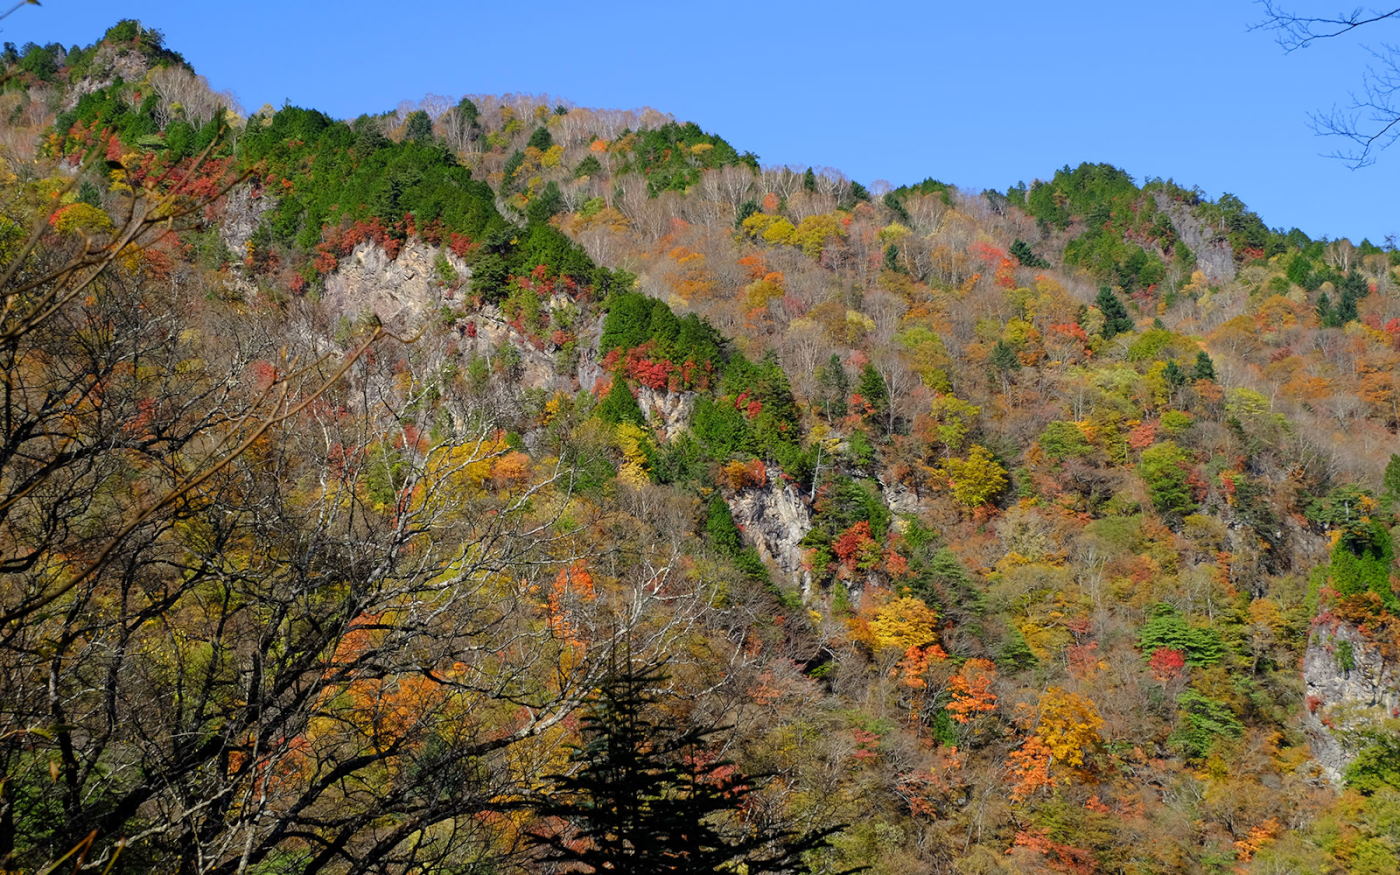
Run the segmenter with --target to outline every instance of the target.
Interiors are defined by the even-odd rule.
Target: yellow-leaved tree
[[[946,459],[940,467],[940,473],[948,480],[950,492],[955,501],[964,506],[974,508],[986,505],[1004,490],[1008,482],[1007,471],[985,447],[975,444],[969,450],[966,457]]]

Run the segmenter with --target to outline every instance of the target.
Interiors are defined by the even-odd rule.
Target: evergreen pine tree
[[[735,226],[737,228],[741,227],[744,221],[755,213],[760,211],[759,204],[753,200],[746,200],[740,204],[736,213]]]
[[[1178,388],[1184,385],[1187,381],[1187,375],[1175,360],[1169,360],[1164,368],[1163,375],[1168,385],[1174,388]]]
[[[1339,327],[1341,323],[1337,319],[1331,303],[1330,296],[1324,291],[1319,297],[1315,306],[1316,312],[1323,327]]]
[[[1008,372],[1021,369],[1022,364],[1016,353],[1015,348],[1003,341],[999,340],[993,349],[988,359],[990,364],[999,371]]]
[[[1192,372],[1192,380],[1216,380],[1216,374],[1213,361],[1209,355],[1202,349],[1197,354]]]
[[[538,223],[547,222],[549,218],[563,210],[564,206],[562,195],[556,182],[551,179],[541,191],[526,207],[526,213],[528,221]]]
[[[404,139],[408,142],[423,144],[431,143],[433,139],[433,128],[431,119],[425,111],[419,110],[409,114],[406,119],[405,134]]]
[[[645,420],[636,400],[626,382],[620,375],[614,375],[609,393],[599,405],[598,414],[603,421],[613,424],[624,422],[632,422],[640,426],[645,426]]]
[[[540,126],[533,131],[527,143],[527,147],[532,147],[542,152],[547,150],[553,146],[553,138],[547,128]]]
[[[884,267],[888,270],[895,272],[902,272],[898,259],[899,251],[895,244],[891,243],[886,245],[883,255]]]
[[[1400,505],[1400,454],[1392,454],[1384,471],[1382,482],[1382,501],[1388,506]]]
[[[1336,310],[1336,317],[1340,325],[1358,319],[1357,302],[1369,294],[1369,286],[1363,277],[1356,271],[1352,270],[1337,284],[1340,296]]]
[[[1118,334],[1130,331],[1135,327],[1133,321],[1129,316],[1125,306],[1108,286],[1101,286],[1095,303],[1099,310],[1103,313],[1104,321],[1101,333],[1105,339],[1110,339]]]
[[[884,379],[872,363],[867,362],[859,375],[856,387],[856,392],[869,408],[868,418],[877,421],[883,417],[888,410],[889,404],[888,392]]]
[[[531,832],[530,839],[544,849],[544,862],[566,864],[570,871],[648,874],[672,873],[784,873],[802,871],[801,855],[825,847],[829,836],[841,827],[806,832],[755,830],[737,821],[739,810],[763,778],[743,775],[727,761],[707,756],[708,741],[721,729],[672,731],[654,714],[663,677],[655,670],[635,667],[628,655],[601,683],[581,721],[582,742],[569,756],[574,769],[548,777],[550,788],[534,808],[539,816],[563,822],[563,830]]]
[[[1023,266],[1034,269],[1048,268],[1050,263],[1036,255],[1028,243],[1018,237],[1010,247],[1010,254],[1018,260]]]

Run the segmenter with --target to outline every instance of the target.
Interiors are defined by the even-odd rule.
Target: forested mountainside
[[[0,94],[0,374],[0,861],[13,872],[419,873],[644,872],[1393,872],[1400,863],[1400,582],[1394,547],[1400,495],[1400,250],[1271,229],[1238,200],[1090,163],[1002,191],[971,192],[934,180],[883,190],[823,169],[767,168],[720,137],[656,112],[597,111],[521,95],[432,100],[345,122],[293,105],[243,115],[150,30],[123,20],[92,47],[5,46]]]

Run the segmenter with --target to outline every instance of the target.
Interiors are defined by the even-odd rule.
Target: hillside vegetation
[[[0,58],[0,375],[0,868],[22,872],[469,873],[606,871],[619,858],[643,872],[1394,872],[1400,863],[1400,721],[1305,694],[1304,651],[1348,678],[1362,658],[1400,664],[1400,250],[1270,228],[1238,199],[1089,163],[999,191],[971,192],[937,180],[874,191],[829,168],[772,168],[718,136],[659,113],[594,110],[524,96],[436,98],[344,122],[295,105],[243,114],[150,30],[124,20],[91,47],[8,46]],[[1335,770],[1314,753],[1325,737],[1346,752]]]

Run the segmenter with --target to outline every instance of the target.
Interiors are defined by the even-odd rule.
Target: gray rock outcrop
[[[247,246],[261,222],[264,215],[276,206],[274,199],[263,194],[250,183],[245,182],[231,189],[225,197],[218,227],[221,240],[236,262],[247,254]]]
[[[1154,198],[1159,208],[1168,216],[1178,236],[1196,256],[1197,267],[1211,283],[1223,283],[1234,279],[1237,271],[1232,248],[1223,234],[1199,221],[1188,206],[1170,199],[1163,192],[1157,192]]]
[[[812,584],[810,571],[804,567],[804,550],[798,544],[812,528],[810,512],[794,486],[785,480],[776,468],[769,468],[767,486],[745,488],[727,498],[732,515],[747,541],[755,548],[765,563],[778,571],[789,585],[797,586],[805,599],[809,594]]]
[[[1334,620],[1318,624],[1312,631],[1303,661],[1306,702],[1305,728],[1315,757],[1328,777],[1335,782],[1340,781],[1344,770],[1358,752],[1348,735],[1400,714],[1400,667],[1390,661],[1351,624]]]
[[[696,396],[694,392],[670,392],[642,386],[637,396],[638,405],[648,421],[657,423],[664,434],[665,440],[670,441],[688,427]]]
[[[470,269],[452,253],[432,246],[417,238],[411,238],[403,246],[397,257],[393,258],[378,244],[364,241],[326,278],[323,299],[332,313],[353,318],[370,311],[384,324],[399,330],[415,330],[442,301],[441,287],[435,268],[436,259],[444,257],[459,276],[470,276]]]

